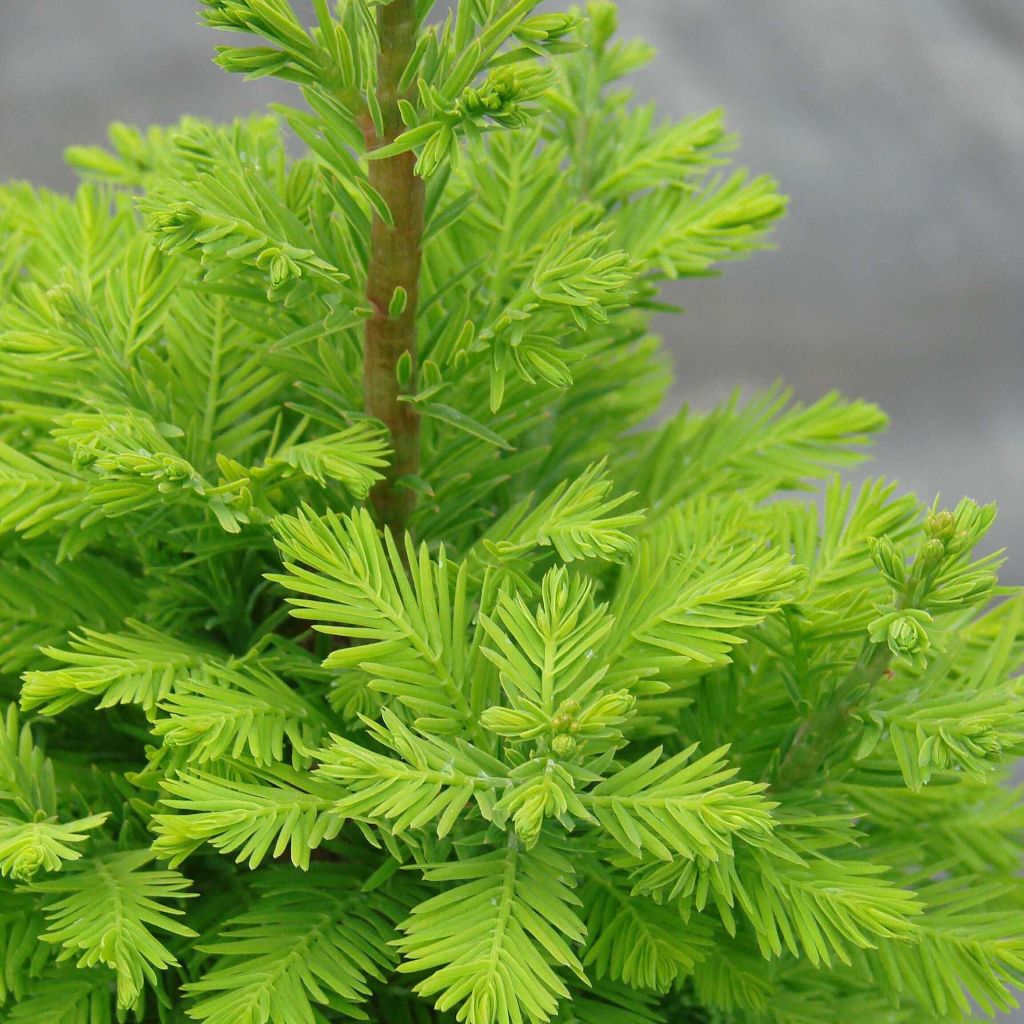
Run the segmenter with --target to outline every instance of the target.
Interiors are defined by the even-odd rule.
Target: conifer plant
[[[352,1019],[382,1024],[803,1024],[953,1021],[1010,1007],[1024,974],[1023,814],[1005,777],[1024,740],[1024,599],[995,583],[999,555],[973,553],[994,519],[992,507],[924,505],[876,479],[855,490],[837,479],[885,422],[873,405],[832,396],[802,407],[781,391],[657,421],[670,377],[650,321],[667,280],[701,276],[762,246],[785,205],[771,179],[726,170],[734,143],[717,112],[663,124],[621,82],[651,56],[647,45],[615,40],[616,10],[605,0],[558,12],[521,0],[317,0],[303,13],[284,0],[202,0],[207,24],[242,34],[216,57],[225,70],[295,82],[300,104],[221,128],[189,117],[172,129],[112,127],[109,148],[72,148],[68,158],[85,180],[72,198],[16,184],[0,190],[0,666],[7,713],[0,735],[0,1014],[12,1024],[321,1024]]]

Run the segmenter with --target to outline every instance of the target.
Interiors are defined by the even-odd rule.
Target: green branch
[[[893,655],[886,644],[866,641],[860,656],[848,675],[829,701],[822,705],[813,715],[802,722],[781,762],[771,789],[776,793],[791,789],[804,781],[821,765],[842,735],[848,721],[862,699],[869,693],[888,668]]]

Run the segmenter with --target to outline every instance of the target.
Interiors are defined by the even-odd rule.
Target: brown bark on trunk
[[[402,476],[418,473],[420,456],[419,416],[413,403],[399,401],[403,393],[396,375],[400,358],[408,352],[411,370],[404,392],[415,395],[417,375],[416,319],[424,216],[424,181],[414,174],[415,154],[410,152],[381,160],[370,160],[369,183],[381,195],[392,214],[394,225],[390,227],[375,213],[373,218],[366,293],[373,313],[366,326],[363,380],[366,412],[384,422],[390,432],[394,455],[385,478],[374,487],[370,497],[380,523],[398,533],[405,530],[415,504],[415,491],[396,484]],[[384,136],[371,129],[371,149],[390,144],[404,129],[398,107],[398,82],[413,52],[416,34],[415,0],[395,0],[376,9],[381,49],[378,61],[377,97],[383,118]],[[402,313],[392,316],[389,311],[396,289],[404,289],[407,299]]]

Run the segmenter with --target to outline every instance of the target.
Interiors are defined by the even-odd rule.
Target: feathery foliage
[[[109,148],[74,146],[67,157],[85,181],[71,198],[17,184],[0,189],[0,682],[7,708],[0,734],[0,1013],[13,1024],[326,1024],[351,1018],[385,1024],[778,1024],[945,1022],[1011,1007],[1024,980],[1023,810],[1004,780],[1024,747],[1024,596],[996,584],[999,555],[980,553],[994,508],[925,506],[879,479],[854,490],[835,474],[857,463],[885,417],[870,404],[833,395],[803,406],[782,389],[655,421],[670,381],[651,322],[670,280],[708,275],[764,246],[785,205],[772,179],[729,168],[735,143],[718,111],[664,124],[622,82],[652,56],[645,44],[618,39],[612,3],[543,11],[538,0],[313,0],[311,14],[286,0],[200,0],[204,21],[231,34],[215,59],[226,71],[293,82],[296,104],[223,127],[189,117],[168,128],[111,127]]]

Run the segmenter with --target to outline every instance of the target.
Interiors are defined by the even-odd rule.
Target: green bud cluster
[[[485,709],[481,716],[481,723],[492,732],[518,741],[534,740],[546,736],[551,751],[560,757],[568,757],[576,753],[580,742],[614,740],[619,734],[619,729],[628,719],[635,707],[635,696],[625,691],[612,691],[599,695],[585,703],[575,698],[563,699],[549,718],[545,717],[540,707],[535,704],[524,702],[520,708],[496,707]]]
[[[932,616],[920,609],[906,609],[884,612],[870,623],[868,630],[871,641],[877,644],[885,643],[893,655],[916,665],[923,665],[925,655],[933,645],[927,628],[932,622]]]
[[[942,561],[946,554],[946,547],[942,540],[936,537],[931,537],[922,545],[920,556],[925,565],[930,568],[937,565]]]
[[[940,511],[930,513],[926,516],[923,526],[924,531],[929,538],[938,540],[944,543],[952,539],[956,531],[956,519],[953,513],[947,508]]]
[[[506,66],[500,67],[491,72],[480,87],[466,87],[455,105],[454,112],[462,120],[477,121],[488,119],[504,127],[514,129],[524,127],[533,115],[527,104],[539,97],[551,82],[550,70],[534,66],[527,65],[518,67]]]

